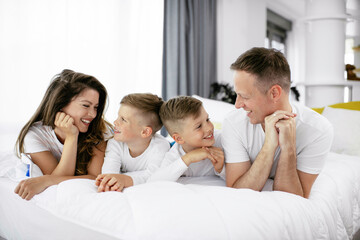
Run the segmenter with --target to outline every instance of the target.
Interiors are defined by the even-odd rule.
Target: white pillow
[[[343,109],[337,108],[325,107],[325,108],[322,114],[325,117],[332,123],[334,130],[334,138],[332,146],[331,151],[342,154],[344,154],[360,156],[360,111]]]
[[[214,128],[218,130],[222,129],[222,123],[226,115],[231,111],[235,109],[235,106],[232,104],[217,100],[210,99],[201,97],[197,95],[196,95],[191,96],[203,102],[203,106],[209,115],[210,119],[210,121],[214,124]]]

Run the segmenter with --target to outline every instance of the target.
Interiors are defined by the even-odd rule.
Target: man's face
[[[252,124],[256,124],[263,123],[266,116],[272,113],[270,97],[267,93],[265,94],[259,91],[255,84],[257,78],[253,75],[244,71],[238,70],[234,74],[234,85],[235,91],[237,95],[235,106],[238,109],[242,108],[246,111],[250,121]]]

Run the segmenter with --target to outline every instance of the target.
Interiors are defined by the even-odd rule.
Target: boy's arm
[[[101,169],[101,173],[105,174],[106,173],[120,173],[121,165],[121,157],[122,159],[121,149],[118,142],[115,141],[117,140],[111,139],[109,140],[108,140],[105,153],[104,162]]]
[[[147,154],[142,157],[143,161],[147,161],[142,164],[139,161],[139,165],[140,164],[138,168],[143,170],[134,171],[123,173],[126,175],[130,176],[133,180],[133,185],[137,185],[139,184],[146,183],[150,176],[156,172],[158,170],[162,163],[164,159],[165,155],[169,150],[170,146],[168,141],[166,139],[165,142],[159,143],[157,145],[153,145],[146,153]],[[144,165],[146,165],[146,167],[144,170]]]
[[[164,165],[159,168],[151,175],[147,181],[147,182],[160,181],[177,181],[180,176],[188,169],[188,167],[184,162],[181,157],[176,158],[178,159],[173,159],[175,160],[167,165]]]
[[[177,155],[177,157],[166,155],[162,166],[149,178],[148,182],[165,180],[170,181],[177,181],[181,176],[188,168],[188,166],[192,163],[198,162],[203,160],[207,158],[213,159],[208,150],[204,148],[200,148],[192,151],[182,156]]]

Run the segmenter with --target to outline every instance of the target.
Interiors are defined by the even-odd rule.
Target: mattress
[[[248,189],[236,189],[225,187],[224,181],[217,177],[183,178],[178,182],[156,182],[139,185],[126,189],[122,192],[113,192],[97,193],[93,180],[81,179],[68,180],[47,189],[27,202],[12,192],[17,183],[7,178],[0,178],[0,235],[8,239],[167,239],[336,239],[351,239],[360,227],[360,157],[330,153],[323,170],[315,182],[309,200],[289,193],[277,191],[267,191],[259,192]]]

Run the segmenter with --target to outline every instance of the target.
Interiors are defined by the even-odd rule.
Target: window
[[[286,56],[286,41],[287,31],[290,31],[292,27],[292,23],[291,21],[286,19],[272,11],[268,9],[267,12],[267,32],[265,42],[265,47],[268,48],[274,48],[279,50],[285,54]]]

